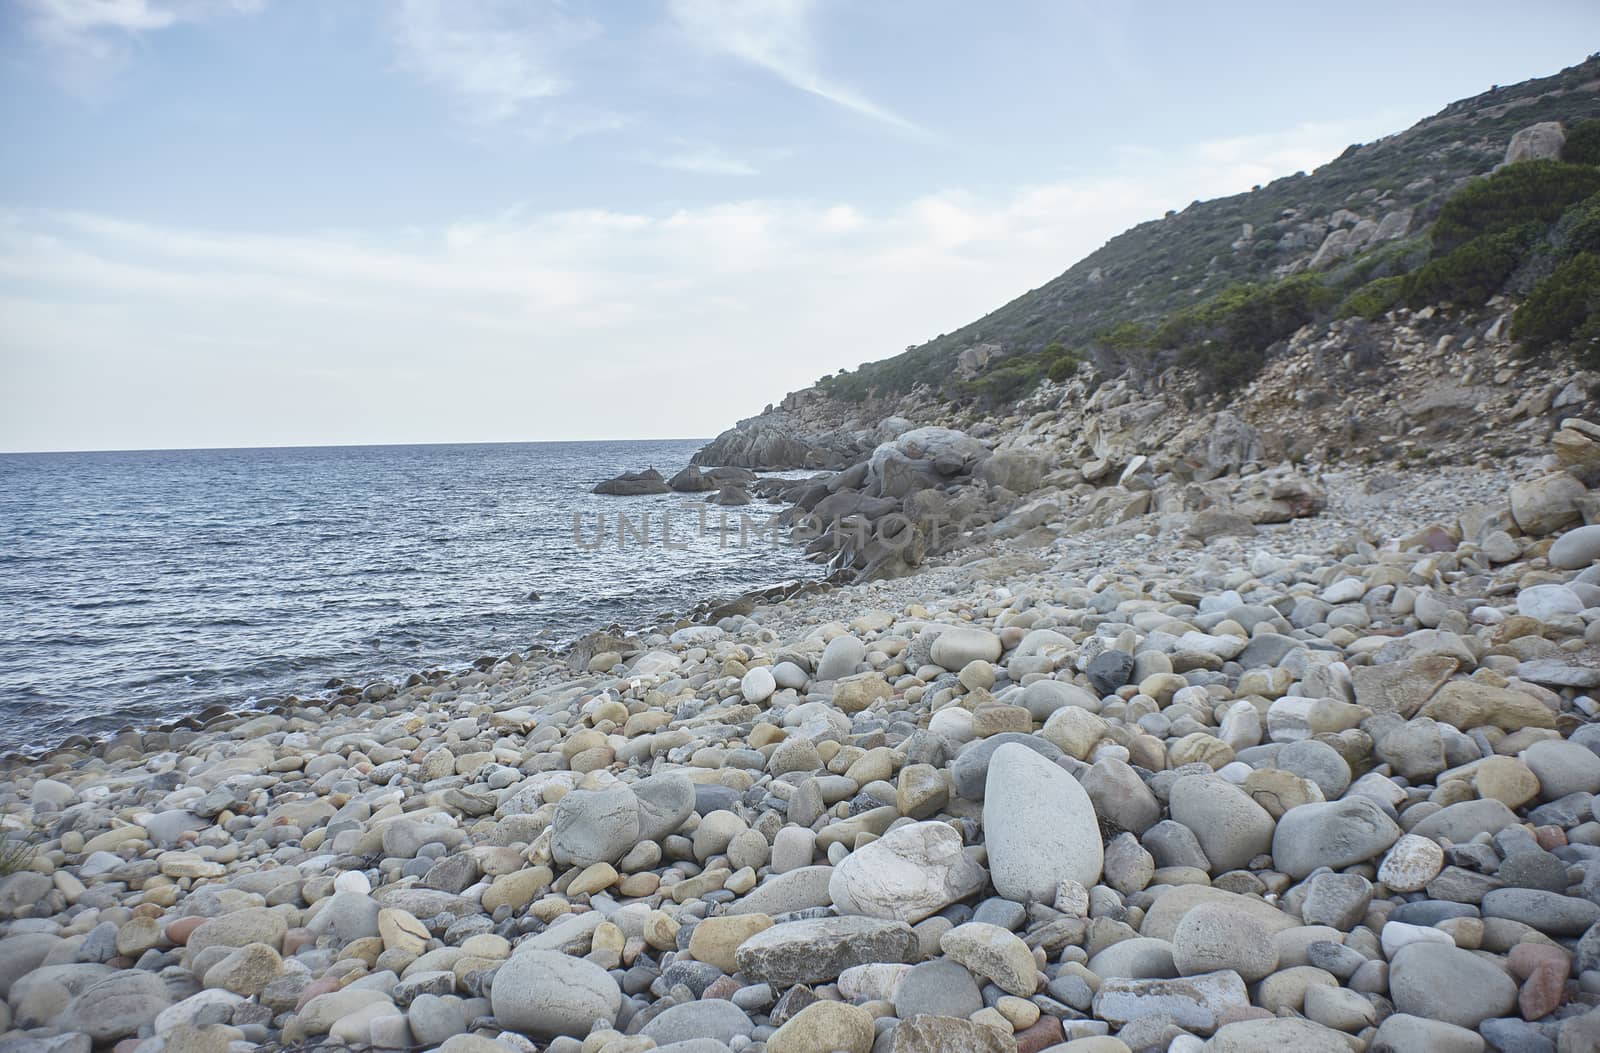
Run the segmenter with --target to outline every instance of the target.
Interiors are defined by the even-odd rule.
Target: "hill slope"
[[[1004,414],[1046,380],[1066,381],[1087,361],[1097,377],[1147,380],[1175,367],[1198,374],[1200,395],[1232,397],[1303,327],[1351,317],[1378,319],[1391,307],[1432,305],[1470,315],[1500,295],[1522,300],[1583,244],[1571,245],[1572,214],[1587,206],[1600,230],[1599,153],[1600,119],[1600,55],[1565,71],[1456,102],[1405,131],[1347,151],[1309,174],[1299,173],[1245,193],[1195,204],[1122,233],[1051,281],[957,330],[896,356],[827,378],[725,434],[700,453],[699,461],[762,467],[835,466],[848,463],[877,440],[870,430],[883,417],[900,414],[919,422]],[[1493,178],[1499,194],[1482,192],[1485,177],[1511,158],[1546,159]],[[1496,212],[1507,198],[1536,204],[1530,215]],[[1566,284],[1588,288],[1580,265]]]

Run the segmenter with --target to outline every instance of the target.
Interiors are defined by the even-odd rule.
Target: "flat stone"
[[[1032,952],[1020,938],[1004,928],[979,922],[970,922],[955,927],[940,937],[939,945],[944,954],[975,975],[989,980],[1008,993],[1022,997],[1031,996],[1037,989],[1037,968]]]
[[[1589,900],[1531,888],[1502,888],[1485,893],[1481,906],[1484,916],[1506,918],[1521,922],[1551,936],[1578,936],[1600,920],[1600,906]]]
[[[801,920],[775,925],[747,939],[735,952],[739,969],[753,980],[765,980],[779,987],[832,981],[846,968],[871,962],[909,963],[917,953],[917,938],[907,923],[857,916]]]
[[[1282,1053],[1289,1049],[1296,1053],[1349,1053],[1351,1047],[1346,1037],[1335,1030],[1309,1020],[1290,1018],[1275,1018],[1237,1021],[1220,1027],[1203,1048],[1204,1053]]]
[[[1203,1035],[1211,1035],[1228,1016],[1247,1010],[1250,1004],[1247,989],[1237,973],[1224,971],[1175,979],[1107,979],[1102,982],[1093,1000],[1093,1015],[1119,1027],[1144,1017],[1165,1015],[1181,1028]]]
[[[732,1002],[719,999],[706,999],[672,1006],[653,1018],[638,1033],[652,1039],[659,1045],[693,1039],[708,1038],[730,1044],[736,1037],[749,1038],[754,1026],[748,1015]]]
[[[953,960],[938,958],[913,966],[897,986],[893,1000],[896,1014],[902,1021],[921,1014],[931,1014],[967,1018],[985,1006],[977,983],[967,969]]]

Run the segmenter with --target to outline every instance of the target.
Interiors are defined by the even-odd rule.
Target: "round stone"
[[[1278,968],[1278,953],[1270,933],[1249,915],[1222,904],[1202,903],[1189,911],[1179,923],[1172,939],[1172,961],[1182,976],[1191,976],[1223,970],[1236,971],[1247,983],[1260,980]]]
[[[933,663],[950,671],[960,671],[974,661],[996,662],[999,658],[1003,649],[1000,639],[993,633],[977,628],[958,627],[945,630],[934,639],[930,652]]]
[[[1407,833],[1396,841],[1383,860],[1378,871],[1378,880],[1392,891],[1406,893],[1420,891],[1443,870],[1445,858],[1442,847],[1431,839]]]
[[[766,667],[756,667],[748,671],[741,680],[741,692],[746,701],[757,704],[765,701],[773,695],[777,688],[776,680],[772,672]]]
[[[1552,801],[1572,793],[1600,793],[1600,756],[1581,744],[1559,739],[1551,739],[1534,743],[1521,753],[1521,758],[1537,779],[1540,787],[1539,796],[1543,801]]]
[[[565,1036],[581,1037],[587,1035],[597,1019],[613,1023],[621,1006],[621,991],[616,981],[599,965],[555,951],[530,950],[517,952],[496,971],[491,989],[491,1006],[496,1020],[504,1027],[543,1039]]]

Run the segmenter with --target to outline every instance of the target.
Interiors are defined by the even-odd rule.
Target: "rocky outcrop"
[[[1559,159],[1566,140],[1565,132],[1560,122],[1551,121],[1534,124],[1515,133],[1507,147],[1503,164],[1509,164],[1525,160],[1546,159]]]
[[[660,472],[653,468],[637,472],[626,472],[609,480],[603,481],[592,489],[591,493],[616,496],[633,496],[670,493],[670,488]]]

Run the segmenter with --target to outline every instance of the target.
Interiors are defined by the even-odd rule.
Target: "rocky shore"
[[[1317,507],[1209,533],[1164,528],[1157,507],[1097,519],[1043,510],[1034,530],[983,529],[904,576],[758,603],[709,623],[673,622],[637,636],[593,636],[565,655],[534,653],[267,713],[230,714],[8,765],[0,792],[8,848],[0,881],[0,1053],[362,1048],[619,1053],[1038,1051],[1554,1051],[1600,1049],[1600,495],[1572,465],[1554,457],[1486,468],[1342,469],[1316,477]],[[1270,502],[1274,471],[1253,465],[1228,486]]]

